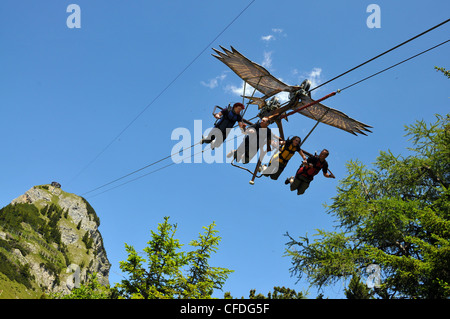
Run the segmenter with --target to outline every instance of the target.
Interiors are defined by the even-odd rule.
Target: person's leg
[[[257,153],[258,151],[258,141],[256,132],[255,130],[255,134],[253,134],[249,135],[248,144],[246,145],[245,162],[245,163],[249,163]]]
[[[299,186],[301,182],[298,178],[291,177],[289,180],[290,185],[290,189],[291,191],[295,191]]]
[[[309,186],[310,185],[310,181],[306,178],[302,176],[300,176],[299,180],[301,181],[299,185],[297,190],[297,194],[300,195],[304,194],[304,193]]]
[[[216,148],[220,147],[226,138],[227,134],[226,129],[222,130],[217,129],[213,129],[216,130],[214,137],[214,138],[211,143],[211,148],[212,150]]]
[[[248,140],[248,136],[245,136],[244,140],[242,142],[239,146],[234,152],[234,157],[236,161],[240,161],[243,155],[245,154],[246,146],[247,143],[245,142]]]
[[[280,163],[278,163],[278,167],[277,168],[275,164],[273,170],[277,169],[277,171],[271,174],[270,177],[273,180],[277,180],[281,174],[284,170],[286,166]]]
[[[203,137],[201,141],[201,144],[207,143],[208,144],[212,142],[217,138],[215,137],[219,137],[219,141],[221,136],[218,134],[222,134],[221,130],[216,127],[214,127],[209,133],[207,137]],[[222,138],[223,140],[223,137]]]

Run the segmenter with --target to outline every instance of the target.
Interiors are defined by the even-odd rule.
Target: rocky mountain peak
[[[17,289],[30,298],[35,297],[43,292],[50,292],[67,293],[81,282],[86,281],[90,274],[96,273],[98,281],[105,286],[109,284],[108,278],[110,266],[99,230],[100,221],[95,211],[85,199],[79,196],[63,191],[57,183],[35,186],[0,210],[0,265],[0,283],[12,289]],[[0,295],[0,297],[15,298],[14,296]]]

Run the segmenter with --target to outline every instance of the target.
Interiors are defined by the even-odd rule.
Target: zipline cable
[[[208,149],[205,148],[205,149],[201,151],[188,156],[183,158],[180,162],[173,162],[150,172],[127,181],[123,183],[110,188],[105,190],[104,191],[88,197],[88,198],[92,198],[107,192],[114,189],[132,182],[152,174],[169,167],[173,165],[178,164],[182,162],[186,159],[194,157],[194,156],[204,152]],[[96,190],[112,183],[114,182],[109,183],[95,189]],[[127,176],[131,175],[131,173],[118,179],[116,181],[126,177]],[[141,168],[140,170],[136,170],[133,174],[141,170],[143,170]],[[195,144],[190,147],[186,149],[186,150],[192,147],[197,144]],[[86,193],[85,194],[95,191],[93,190]],[[236,136],[235,138],[239,137],[240,136]],[[152,164],[156,164],[156,161],[155,163]],[[184,148],[183,151],[185,150]]]
[[[173,162],[169,164],[157,169],[145,174],[130,180],[123,183],[110,188],[103,191],[94,195],[90,196],[88,196],[88,198],[92,198],[117,188],[132,182],[151,174],[169,167],[175,164],[178,164],[175,162]],[[195,153],[194,155],[196,155]]]
[[[79,176],[91,165],[129,128],[150,106],[160,98],[187,69],[208,49],[228,28],[249,8],[256,0],[252,0],[245,8],[241,10],[239,14],[217,35],[216,35],[214,39],[208,43],[208,44],[176,77],[155,97],[135,118],[115,137],[103,149],[84,167],[67,183],[70,184]]]
[[[143,170],[159,163],[170,158],[174,155],[178,154],[180,152],[174,152],[168,156],[164,157],[149,164],[143,167],[129,173],[118,178],[114,180],[104,184],[86,192],[81,194],[81,196],[88,194],[100,189],[109,185],[125,178],[139,172]],[[183,151],[188,150],[199,144],[201,142],[198,142],[188,147],[183,149]],[[251,121],[257,117],[257,116],[253,117],[248,121]],[[236,124],[233,128],[237,127],[237,125]],[[242,134],[238,136],[235,137],[243,136],[242,135]],[[194,154],[195,155],[199,153]],[[171,165],[166,165],[169,166]]]
[[[339,78],[349,73],[370,62],[396,49],[412,41],[417,38],[418,38],[431,31],[449,22],[450,20],[450,19],[448,19],[444,21],[421,33],[407,40],[376,56],[356,66],[337,76],[317,86],[309,91],[310,92]]]
[[[337,92],[341,92],[366,80],[380,74],[401,64],[421,55],[434,49],[446,43],[450,42],[450,39],[421,52],[410,57],[402,61],[382,70],[351,84],[341,89]],[[175,153],[147,165],[139,169],[127,174],[112,181],[82,194],[83,195],[87,194],[104,187],[113,183],[136,173],[163,161],[171,157],[177,153]],[[173,162],[173,163],[167,165],[136,178],[104,191],[95,195],[89,197],[93,197],[99,195],[123,185],[124,185],[141,178],[171,166],[178,163]],[[191,148],[200,143],[200,142],[192,145],[186,149],[186,150]],[[191,157],[200,153],[204,152],[206,149],[202,151],[190,156]],[[256,119],[256,116],[249,120]],[[238,135],[234,138],[239,137]]]
[[[139,172],[143,170],[159,163],[169,158],[178,153],[178,152],[170,154],[170,155],[153,162],[145,166],[127,174],[120,177],[112,181],[102,185],[96,188],[82,194],[81,193],[82,196],[95,191],[101,188],[105,187],[109,185],[125,178],[129,176]],[[191,148],[200,143],[199,141],[198,143],[194,144],[187,148],[182,151],[187,150]]]
[[[107,186],[125,178],[139,172],[143,170],[159,163],[170,158],[174,155],[178,154],[180,152],[174,152],[168,156],[164,157],[149,164],[143,167],[129,173],[118,178],[114,180],[104,184],[86,192],[81,194],[81,196],[88,194]],[[201,142],[198,142],[188,147],[183,149],[183,151],[188,150],[199,144]],[[253,117],[248,121],[251,121],[257,117],[257,116]],[[238,136],[235,137],[239,137],[243,135],[242,134]],[[193,155],[196,155],[200,153],[200,152],[197,153]],[[235,124],[234,128],[237,127]],[[171,165],[166,165],[169,166]]]
[[[448,42],[450,42],[450,39],[439,44],[421,52],[402,61],[391,66],[373,74],[356,82],[341,89],[338,91],[340,92],[360,83],[369,79],[384,72],[397,66],[414,58],[421,55],[438,47]]]
[[[135,120],[139,117],[181,76],[213,42],[231,26],[255,0],[253,0],[208,44],[208,46],[203,49],[178,75],[173,81],[169,83],[163,91],[156,97],[152,101],[123,131],[109,144],[84,168],[77,175],[74,179],[78,176],[89,166],[122,134],[129,128]],[[439,24],[409,39],[386,51],[347,71],[321,84],[310,90],[310,92],[364,65],[378,58],[423,35],[449,22],[450,18]],[[142,168],[132,172],[115,180],[83,194],[87,194],[104,187],[129,176],[171,157],[172,154]],[[369,78],[374,76],[398,65],[426,52],[435,48],[435,47],[429,49],[384,70],[383,70],[364,79],[340,90],[341,91],[368,79]],[[435,46],[437,47],[447,42],[445,42]]]

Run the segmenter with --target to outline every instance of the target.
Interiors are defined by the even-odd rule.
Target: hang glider
[[[295,110],[287,114],[299,113],[312,119],[348,132],[355,135],[359,134],[368,135],[364,132],[370,132],[370,126],[354,119],[342,112],[324,105],[312,99],[309,92],[310,82],[306,80],[299,86],[292,86],[284,83],[270,74],[270,72],[260,65],[248,59],[233,47],[229,50],[221,46],[222,52],[213,48],[217,55],[212,55],[218,59],[226,65],[232,70],[243,80],[265,96],[259,97],[254,97],[242,96],[249,99],[249,104],[257,104],[260,110],[259,117],[266,116],[273,122],[276,122],[282,132],[281,119],[287,117],[286,112],[290,110]],[[279,105],[274,108],[273,104],[274,99],[268,101],[266,100],[281,92],[290,92],[290,101],[283,105]],[[269,110],[265,107],[271,106]]]
[[[340,111],[326,106],[320,103],[313,104],[314,100],[307,96],[302,96],[301,101],[297,102],[296,109],[300,108],[306,105],[311,104],[311,105],[297,112],[316,121],[320,119],[320,122],[340,129],[355,135],[359,134],[368,135],[364,132],[372,132],[368,129],[372,127],[368,125],[349,117],[349,116],[344,113]]]
[[[321,102],[335,95],[338,92],[333,92],[317,100],[312,99],[310,90],[311,82],[306,79],[298,86],[291,86],[276,78],[266,69],[262,66],[250,60],[243,55],[231,46],[231,51],[221,46],[222,51],[213,48],[216,54],[211,54],[226,65],[242,79],[245,83],[250,85],[256,90],[264,95],[261,97],[247,96],[243,95],[243,97],[248,99],[247,107],[251,104],[258,105],[259,112],[256,116],[262,119],[267,117],[270,123],[276,123],[279,129],[281,140],[285,140],[282,121],[295,113],[299,113],[316,121],[315,125],[302,142],[303,143],[320,122],[356,135],[360,134],[367,135],[366,132],[370,132],[370,126],[354,119],[342,112],[324,105]],[[250,182],[253,185],[258,171],[261,166],[262,159],[265,155],[265,151],[261,150],[257,164],[253,173],[246,168],[231,164],[252,173],[252,178]],[[289,100],[281,105],[276,95],[282,92],[289,92]]]
[[[258,99],[263,101],[281,92],[292,92],[299,88],[296,86],[289,86],[273,76],[263,67],[247,58],[231,46],[232,52],[221,46],[220,46],[224,53],[218,50],[213,48],[217,55],[212,55],[225,64],[247,83],[260,92],[264,94],[264,97]]]

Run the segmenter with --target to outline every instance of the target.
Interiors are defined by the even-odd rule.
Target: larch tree
[[[312,285],[320,288],[343,279],[356,278],[360,277],[367,282],[375,280],[371,294],[379,298],[448,298],[450,294],[450,150],[450,115],[436,115],[435,123],[427,124],[423,121],[418,121],[405,129],[412,145],[407,156],[394,155],[389,151],[381,151],[371,169],[358,161],[347,162],[348,175],[339,184],[331,205],[326,205],[327,213],[336,217],[337,223],[335,231],[318,230],[314,238],[306,237],[294,238],[287,232],[288,239],[286,253],[292,260],[291,274],[300,278],[305,275]],[[375,273],[367,271],[374,268]]]

